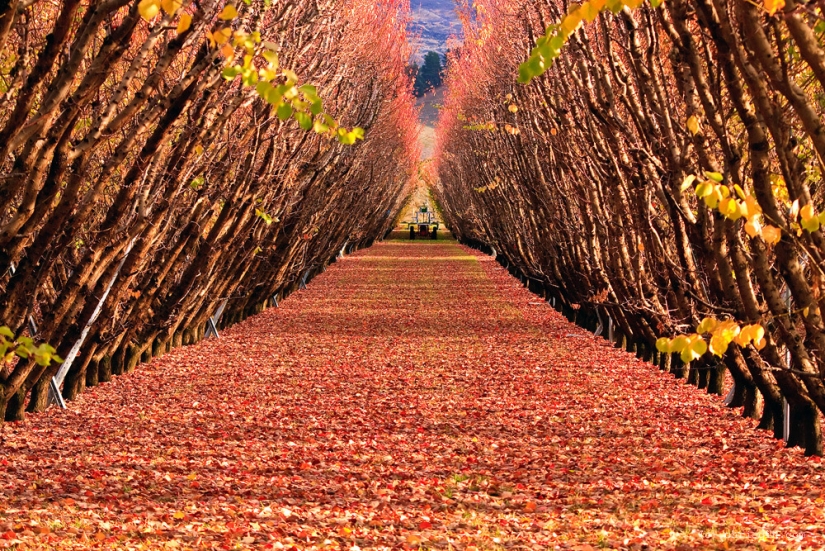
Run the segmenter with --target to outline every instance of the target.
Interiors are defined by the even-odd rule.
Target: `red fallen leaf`
[[[525,504],[524,509],[525,512],[530,513],[535,512],[537,508],[537,504],[533,501],[530,501]]]
[[[95,538],[97,541],[101,541],[105,540],[107,536],[106,535],[104,532],[98,532],[95,534]]]
[[[2,534],[2,538],[7,540],[11,540],[16,538],[16,533],[10,530]]]
[[[712,497],[708,496],[709,497],[706,497],[701,500],[701,504],[706,505],[714,505],[715,501]]]
[[[432,526],[431,522],[425,520],[420,522],[418,526],[420,530],[426,530],[431,528]]]
[[[300,470],[309,470],[313,467],[312,466],[310,463],[306,462],[302,462],[299,467]]]

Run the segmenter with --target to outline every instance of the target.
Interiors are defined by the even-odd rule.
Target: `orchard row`
[[[551,0],[478,0],[464,23],[468,38],[449,64],[447,97],[438,132],[437,190],[449,224],[462,239],[491,245],[511,266],[588,325],[613,320],[626,347],[710,392],[721,392],[725,370],[736,380],[731,404],[782,436],[785,400],[790,404],[790,442],[813,454],[822,454],[820,416],[825,410],[825,323],[822,312],[825,284],[825,236],[820,228],[825,200],[822,179],[825,139],[822,102],[825,95],[825,17],[819,8],[789,0],[758,3],[735,0],[670,0],[652,3],[592,0],[578,6]]]
[[[55,346],[57,358],[72,361],[61,392],[65,398],[179,345],[202,339],[206,322],[226,300],[221,324],[234,322],[265,307],[325,267],[343,247],[364,246],[387,230],[416,169],[415,114],[405,68],[409,56],[405,34],[406,8],[402,2],[303,0],[271,1],[179,0],[13,0],[0,4],[0,306],[0,322],[18,339],[28,334],[29,317],[38,328],[34,340]],[[49,382],[62,363],[28,357],[7,361],[0,370],[0,419],[17,419],[46,407]]]

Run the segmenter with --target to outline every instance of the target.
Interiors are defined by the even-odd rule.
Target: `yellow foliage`
[[[581,17],[585,22],[589,23],[595,20],[604,4],[604,1],[602,0],[600,7],[596,7],[595,2],[586,2],[580,7],[580,11]]]
[[[801,208],[799,213],[801,220],[801,226],[806,230],[810,232],[814,232],[818,230],[820,226],[820,220],[817,213],[811,204],[807,204]]]
[[[745,225],[745,230],[748,235],[752,238],[754,238],[761,234],[761,225],[759,221],[755,218],[748,221]]]
[[[581,24],[582,16],[579,11],[575,11],[565,16],[560,25],[560,28],[564,36],[569,36],[578,29]]]
[[[764,6],[766,10],[770,15],[774,15],[777,11],[782,9],[785,5],[785,0],[764,0]]]
[[[688,118],[686,125],[689,131],[694,135],[698,134],[700,129],[699,122],[696,116],[692,114],[692,116]]]
[[[187,13],[183,13],[180,17],[177,27],[177,33],[181,34],[187,31],[191,27],[192,19],[191,15]]]
[[[229,21],[237,17],[238,13],[235,7],[231,4],[227,4],[219,15],[219,19],[226,21]]]
[[[688,363],[699,358],[707,352],[708,348],[707,344],[701,335],[693,334],[686,337],[687,341],[687,344],[681,352],[681,359],[686,363]]]
[[[173,15],[179,10],[183,3],[182,0],[162,0],[161,5],[162,9],[169,15]]]
[[[697,328],[697,332],[701,334],[712,332],[718,325],[720,323],[715,318],[706,317],[702,321]]]
[[[138,6],[138,10],[142,18],[147,21],[151,21],[160,11],[160,0],[141,0]]]
[[[767,225],[762,228],[761,235],[764,241],[770,245],[774,245],[780,241],[781,237],[781,229],[778,228],[771,225]]]

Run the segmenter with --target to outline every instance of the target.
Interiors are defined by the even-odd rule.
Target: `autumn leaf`
[[[188,30],[191,26],[192,20],[192,16],[187,13],[182,13],[179,20],[176,30],[178,34],[182,34]]]
[[[777,11],[783,9],[785,6],[785,0],[764,0],[764,6],[769,15],[773,16]]]

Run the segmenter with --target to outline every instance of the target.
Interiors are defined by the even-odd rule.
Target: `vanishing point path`
[[[22,549],[459,549],[821,549],[825,544],[825,470],[818,460],[790,451],[713,398],[683,384],[571,324],[509,276],[491,258],[451,242],[385,242],[345,258],[280,305],[194,346],[178,349],[129,374],[83,393],[65,413],[54,409],[3,428],[0,449],[0,546]]]

